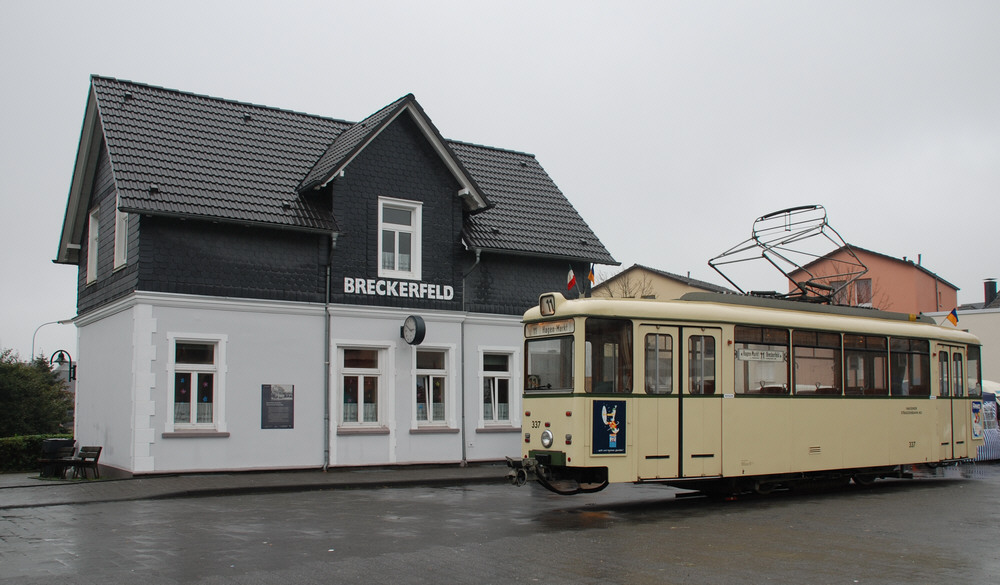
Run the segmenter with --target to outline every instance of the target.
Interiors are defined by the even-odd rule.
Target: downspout
[[[462,453],[461,466],[465,468],[468,464],[467,457],[466,391],[464,382],[466,377],[465,342],[465,333],[466,315],[463,314],[460,329],[461,364],[462,380],[461,405],[461,421],[460,428],[462,447]],[[464,314],[466,311],[466,304],[467,294],[466,279],[479,264],[482,250],[479,248],[474,248],[475,256],[475,263],[462,275],[462,309]]]
[[[332,405],[331,394],[331,348],[332,334],[330,320],[330,297],[332,286],[332,266],[334,253],[336,249],[339,232],[331,230],[329,247],[325,275],[324,314],[324,412],[323,416],[324,426],[323,464],[322,468],[324,472],[328,471],[330,462],[331,420],[331,409]],[[334,219],[332,210],[333,202],[333,183],[339,178],[344,177],[344,170],[337,172],[325,183],[314,189],[321,189],[329,185],[329,195],[331,203],[331,219]]]
[[[322,469],[325,473],[329,469],[330,457],[330,429],[331,419],[330,415],[331,401],[331,377],[330,373],[331,363],[331,331],[329,311],[330,303],[332,265],[333,253],[336,247],[338,233],[333,231],[330,235],[330,244],[325,274],[324,313],[323,311],[324,325],[324,430],[323,464]]]

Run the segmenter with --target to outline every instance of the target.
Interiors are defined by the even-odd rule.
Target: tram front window
[[[595,393],[632,393],[632,324],[630,320],[595,318],[587,318],[586,323],[586,361],[587,391]]]
[[[526,361],[525,392],[573,392],[573,349],[574,345],[572,335],[554,338],[538,339],[531,339],[526,342]]]

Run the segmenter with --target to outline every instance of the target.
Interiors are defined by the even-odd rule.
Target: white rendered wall
[[[78,331],[78,345],[75,420],[75,437],[79,445],[103,446],[100,463],[134,472],[133,451],[133,407],[134,403],[132,359],[133,324],[134,316],[133,308],[119,304],[99,314],[85,316],[77,321]]]
[[[333,362],[332,367],[331,465],[342,466],[430,463],[458,463],[464,456],[470,461],[503,459],[507,454],[519,455],[519,420],[505,432],[477,432],[481,417],[481,383],[479,377],[479,347],[519,350],[512,360],[518,371],[522,329],[519,317],[499,316],[482,317],[442,311],[410,311],[337,306],[331,309]],[[342,419],[342,378],[337,360],[337,348],[344,347],[383,347],[387,361],[383,368],[383,382],[388,400],[379,405],[387,434],[356,433],[340,423]],[[414,385],[416,348],[408,345],[399,336],[400,325],[408,314],[419,314],[425,321],[427,333],[419,347],[423,349],[439,349],[448,351],[447,408],[447,424],[437,428],[422,427],[416,422]],[[511,392],[519,402],[520,378],[514,371],[511,383]],[[463,439],[467,449],[463,454]]]
[[[80,319],[80,367],[78,389],[77,435],[81,443],[105,446],[102,462],[136,473],[160,473],[322,467],[328,444],[330,466],[355,466],[497,460],[520,454],[521,325],[519,317],[472,315],[442,311],[417,311],[349,306],[331,306],[329,444],[324,429],[324,306],[316,304],[238,300],[138,292],[127,299]],[[191,433],[172,425],[171,377],[167,367],[172,339],[216,337],[225,348],[216,378],[217,432]],[[376,347],[383,352],[380,428],[362,432],[343,424],[339,347]],[[400,323],[411,313],[424,317],[428,333],[419,348],[444,350],[447,354],[446,423],[430,429],[417,423],[415,412],[415,348],[400,339]],[[481,359],[483,351],[509,353],[510,369],[510,425],[483,425]],[[294,429],[262,429],[261,386],[265,384],[294,385]]]
[[[523,409],[521,398],[523,383],[523,328],[518,317],[470,315],[465,325],[466,366],[464,373],[467,398],[466,415],[468,426],[466,440],[468,461],[491,461],[502,460],[506,457],[520,458],[521,446],[521,420]],[[486,424],[483,419],[482,406],[482,380],[480,376],[481,354],[485,352],[510,354],[509,426]]]
[[[154,340],[157,355],[155,399],[157,406],[154,418],[155,442],[151,449],[156,472],[319,467],[322,463],[324,443],[322,417],[324,406],[324,322],[322,305],[241,301],[161,295],[150,299],[157,324]],[[166,363],[170,336],[196,335],[224,335],[225,343],[224,388],[217,388],[216,409],[224,399],[224,413],[219,413],[221,427],[229,436],[188,437],[179,432],[163,434],[168,428],[171,401]],[[294,385],[294,429],[261,429],[261,387],[264,383]]]

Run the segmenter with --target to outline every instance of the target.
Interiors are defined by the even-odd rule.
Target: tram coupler
[[[525,485],[529,478],[529,475],[534,476],[538,464],[536,460],[531,458],[521,459],[513,459],[510,457],[506,457],[506,461],[509,468],[506,477],[511,484],[519,487]]]

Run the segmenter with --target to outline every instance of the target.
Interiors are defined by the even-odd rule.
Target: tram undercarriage
[[[888,466],[882,467],[805,472],[763,476],[704,478],[656,481],[673,487],[698,491],[710,496],[735,496],[745,494],[767,495],[777,490],[810,489],[828,489],[845,487],[852,482],[859,487],[870,487],[877,479],[890,478],[913,478],[912,473],[906,471],[906,466]],[[650,483],[645,480],[637,483]]]
[[[682,489],[697,491],[709,496],[724,497],[746,494],[766,495],[778,490],[845,487],[851,482],[860,487],[870,487],[876,480],[888,478],[909,479],[913,477],[910,465],[888,466],[744,477],[678,478],[672,479],[638,480],[634,483],[658,483]],[[598,492],[609,486],[607,467],[571,467],[553,464],[542,455],[519,460],[507,458],[508,469],[507,478],[512,485],[521,486],[532,480],[548,490],[560,495],[569,495]],[[932,467],[962,463],[964,459],[935,463]]]

